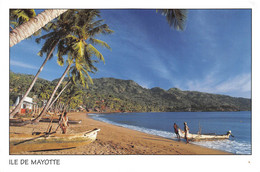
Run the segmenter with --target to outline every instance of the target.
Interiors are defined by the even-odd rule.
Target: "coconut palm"
[[[41,13],[37,15],[37,16],[22,24],[11,31],[9,35],[10,39],[10,47],[11,47],[18,43],[26,38],[30,37],[33,34],[39,30],[44,26],[55,18],[59,16],[63,13],[67,11],[68,10],[46,10]]]
[[[88,88],[88,83],[94,84],[93,83],[93,81],[89,74],[88,74],[89,72],[94,73],[98,70],[97,69],[94,65],[93,67],[92,61],[89,66],[84,64],[87,62],[83,61],[79,62],[79,59],[77,59],[77,61],[75,65],[73,67],[72,65],[68,74],[70,75],[70,74],[72,75],[70,79],[69,79],[65,85],[61,90],[59,93],[51,103],[48,108],[49,110],[52,106],[57,100],[61,95],[66,88],[72,83],[74,85],[78,84],[77,83],[78,80],[82,86]]]
[[[53,57],[53,53],[58,43],[62,38],[64,33],[65,32],[63,28],[58,25],[56,25],[55,30],[56,31],[51,34],[46,34],[51,38],[47,41],[46,41],[42,49],[40,50],[39,55],[42,56],[45,52],[47,55],[44,61],[36,74],[29,87],[23,96],[19,103],[10,114],[10,118],[13,118],[15,114],[19,111],[24,100],[30,92],[34,85],[39,75],[43,69],[48,60],[52,58]],[[29,20],[32,16],[36,16],[34,10],[13,10],[12,9],[10,18],[13,24],[13,25],[17,25],[23,23],[23,22]],[[46,9],[46,11],[40,14],[36,17],[37,20],[41,19],[44,16],[50,13]],[[53,29],[54,25],[50,23],[49,29],[48,27],[44,30],[48,30]],[[38,43],[39,41],[42,37],[38,39],[36,39]],[[11,38],[10,36],[10,40],[11,42]],[[10,33],[11,34],[14,30]]]
[[[46,112],[57,90],[64,78],[66,74],[70,69],[73,63],[76,69],[83,70],[79,74],[80,79],[81,77],[81,82],[84,82],[84,76],[83,72],[88,75],[87,73],[93,69],[94,69],[93,63],[98,62],[97,60],[93,60],[92,58],[95,57],[104,62],[104,57],[93,45],[98,44],[107,48],[110,48],[106,42],[96,39],[95,40],[95,36],[102,34],[109,34],[113,32],[106,24],[102,24],[103,20],[96,20],[96,17],[99,17],[99,10],[78,10],[75,16],[72,16],[74,22],[75,22],[69,35],[65,35],[67,36],[59,42],[58,47],[63,51],[59,51],[57,55],[61,66],[63,63],[63,56],[67,55],[67,63],[68,65],[62,76],[56,86],[51,96],[46,105],[38,117],[33,120],[34,124],[38,122]],[[79,67],[83,65],[87,70],[81,67]]]
[[[79,90],[77,83],[76,85],[72,84],[73,85],[70,85],[63,96],[62,97],[63,101],[64,100],[65,105],[65,109],[68,108],[75,108],[79,105],[83,103],[82,97],[83,93],[83,92],[80,88]]]
[[[47,34],[47,35],[50,39],[47,41],[45,43],[42,48],[39,52],[38,55],[43,56],[44,53],[46,53],[46,57],[41,66],[37,72],[29,87],[23,96],[19,103],[10,114],[10,118],[13,118],[15,114],[19,111],[22,104],[25,98],[29,94],[35,83],[38,78],[39,75],[43,69],[48,60],[52,58],[53,57],[53,53],[58,43],[62,38],[65,31],[60,27],[56,26],[56,32],[55,30],[54,34]],[[35,40],[39,43],[39,40],[43,38],[42,37],[46,37],[46,35],[43,36]],[[52,27],[48,27],[50,28],[45,28],[48,30],[52,29]],[[58,30],[60,31],[57,31]]]
[[[38,43],[43,39],[47,39],[38,54],[38,55],[43,56],[43,53],[47,55],[44,61],[35,76],[29,87],[26,92],[23,96],[19,103],[10,114],[10,118],[13,118],[15,114],[19,111],[24,100],[30,92],[34,85],[39,75],[43,69],[48,60],[52,58],[53,57],[53,53],[57,45],[58,52],[63,52],[61,44],[63,44],[62,39],[64,38],[72,31],[71,26],[73,26],[73,22],[75,22],[75,17],[71,17],[77,13],[77,11],[75,10],[68,10],[67,12],[60,16],[58,20],[50,24],[44,29],[48,31],[51,30],[53,31],[49,33],[36,39],[37,44]],[[63,64],[63,60],[64,59],[59,56],[58,61],[58,63]],[[19,11],[13,11],[13,16],[18,16],[17,13],[21,11],[17,10]],[[19,18],[17,17],[11,17],[14,18]]]
[[[32,18],[36,16],[35,10],[31,9],[11,9],[10,12],[10,29],[12,30],[18,26],[28,21]]]
[[[26,92],[23,96],[19,103],[10,114],[10,118],[13,118],[15,114],[19,111],[24,100],[30,92],[34,85],[40,73],[43,69],[43,68],[52,55],[53,52],[57,44],[57,41],[54,41],[56,42],[52,42],[54,43],[50,45],[52,47],[50,51],[45,59],[43,63],[36,74],[29,87]]]
[[[71,79],[68,81],[67,82],[64,86],[59,93],[51,103],[48,109],[50,109],[52,106],[58,99],[64,91],[71,83]]]

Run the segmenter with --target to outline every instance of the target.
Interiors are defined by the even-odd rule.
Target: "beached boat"
[[[16,118],[11,118],[13,119],[9,119],[9,125],[12,126],[23,126],[28,124],[28,122],[29,124],[32,119],[33,118],[18,118],[20,119]]]
[[[96,140],[97,134],[97,132],[101,130],[96,128],[95,129],[87,131],[82,133],[74,134],[59,134],[54,132],[52,133],[37,133],[37,135],[26,134],[12,133],[10,135],[10,154],[18,154],[22,152],[23,154],[27,152],[34,152],[53,151],[76,148],[76,147],[88,144]]]
[[[23,126],[27,124],[25,121],[31,122],[30,121],[34,119],[32,118],[24,118],[18,119],[14,118],[9,120],[9,125],[12,126]],[[39,122],[48,122],[57,123],[59,122],[59,118],[57,117],[55,117],[52,119],[48,117],[46,117],[42,118]],[[68,122],[70,124],[80,124],[81,122],[81,120],[79,120],[69,119]]]
[[[52,123],[58,123],[59,122],[59,118],[57,118],[57,117],[52,120],[52,119],[48,117],[44,118],[43,118],[39,121],[42,122],[51,122],[52,121]],[[81,122],[81,120],[77,120],[71,119],[69,117],[68,123],[71,124],[80,124]]]
[[[232,136],[231,131],[228,131],[227,133],[223,135],[209,134],[192,134],[188,132],[187,136],[188,140],[196,141],[205,140],[212,140],[225,139],[229,139],[230,136]],[[179,129],[178,130],[179,134],[181,138],[185,138],[185,132],[183,130]]]

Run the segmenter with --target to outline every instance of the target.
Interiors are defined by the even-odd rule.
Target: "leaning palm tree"
[[[104,62],[104,57],[93,45],[98,44],[107,48],[110,48],[108,44],[101,40],[94,38],[100,34],[109,34],[113,32],[106,24],[102,24],[103,20],[96,20],[96,17],[99,17],[99,10],[79,10],[73,21],[75,22],[69,35],[66,36],[66,38],[59,42],[59,46],[64,51],[59,51],[57,55],[61,65],[63,64],[63,56],[68,55],[67,63],[67,67],[57,84],[53,91],[53,92],[46,105],[38,117],[33,120],[33,123],[37,123],[42,117],[46,112],[58,88],[62,82],[66,74],[74,63],[75,68],[81,69],[79,64],[82,63],[86,68],[90,70],[93,68],[93,63],[98,62],[97,60],[93,60],[92,58],[95,57]],[[78,75],[83,78],[83,73]],[[86,71],[84,72],[88,73],[87,69]]]
[[[45,10],[45,11],[36,16],[35,18],[25,23],[11,32],[10,35],[10,47],[18,43],[24,39],[30,36],[34,33],[40,29],[49,22],[63,13],[68,10]],[[184,25],[186,18],[187,10],[161,9],[157,11],[166,16],[167,20],[171,27],[172,26],[173,26],[177,29],[183,30],[184,29]]]
[[[37,16],[22,24],[16,28],[11,31],[9,35],[10,39],[10,47],[11,47],[18,43],[26,38],[30,37],[33,34],[39,30],[43,27],[48,23],[54,19],[59,16],[63,13],[67,11],[68,10],[46,10],[41,13],[37,15]]]
[[[10,118],[13,118],[18,111],[19,111],[24,100],[28,95],[33,87],[35,83],[38,78],[39,75],[43,69],[48,60],[52,57],[52,54],[57,44],[57,42],[54,42],[50,45],[52,48],[45,59],[35,76],[26,92],[25,93],[19,103],[10,114]]]
[[[77,84],[72,84],[71,86],[66,89],[65,93],[62,97],[61,95],[62,102],[64,102],[64,106],[63,111],[66,111],[64,110],[70,108],[74,108],[78,105],[83,103],[82,99],[83,93],[83,92],[80,88],[79,90],[79,85]]]
[[[64,27],[64,23],[68,21],[66,17],[69,15],[64,14],[65,18],[64,16],[63,20],[59,20],[55,23],[57,24],[51,23],[49,23],[49,26],[44,29],[48,31],[50,30],[54,30],[54,31],[45,35],[41,37],[36,39],[36,42],[39,43],[41,39],[43,39],[47,37],[49,38],[44,44],[40,51],[39,51],[38,55],[43,56],[44,53],[46,53],[46,57],[42,64],[31,83],[29,87],[23,96],[19,103],[10,114],[10,118],[13,118],[18,111],[19,111],[24,100],[30,92],[34,85],[39,75],[43,69],[48,60],[52,58],[53,57],[53,53],[58,44],[60,40],[65,37],[66,33],[68,33],[67,29],[68,28]],[[71,13],[69,10],[67,13]],[[63,51],[59,49],[58,49],[58,51]],[[17,12],[16,13],[13,12],[15,15]],[[62,59],[57,59],[60,60]]]
[[[77,61],[73,67],[72,65],[68,74],[69,75],[69,79],[67,82],[55,98],[51,103],[48,108],[49,110],[52,106],[58,99],[64,91],[69,85],[77,85],[77,83],[79,83],[84,87],[88,88],[88,83],[93,84],[93,81],[89,73],[94,73],[98,70],[97,69],[94,65],[93,67],[93,62],[87,63],[90,64],[86,66],[85,63],[87,62],[83,61]],[[81,59],[76,59],[79,60]],[[71,74],[71,78],[70,76]]]
[[[57,49],[58,52],[62,52],[62,46],[59,46],[63,43],[62,40],[63,39],[72,31],[72,25],[73,27],[75,21],[75,17],[71,17],[74,15],[78,13],[78,11],[76,10],[68,10],[68,11],[60,16],[56,21],[48,23],[47,27],[43,28],[47,31],[48,31],[52,30],[53,31],[36,39],[37,44],[38,43],[43,39],[47,39],[38,54],[38,55],[43,56],[43,54],[46,54],[46,57],[44,61],[35,76],[29,87],[23,96],[19,103],[10,114],[10,118],[13,118],[18,111],[19,111],[24,100],[30,92],[44,67],[48,60],[52,58],[54,50]],[[18,16],[17,13],[21,11],[14,11],[12,12],[13,16]],[[58,58],[58,63],[63,63],[63,58]],[[17,17],[12,17],[15,18],[19,18]]]
[[[33,9],[10,9],[10,29],[12,30],[18,26],[24,23],[29,21],[32,18],[36,16],[35,10]]]
[[[67,82],[58,94],[55,98],[51,103],[49,106],[47,111],[51,108],[53,104],[57,101],[66,88],[71,84],[71,79],[67,81]]]

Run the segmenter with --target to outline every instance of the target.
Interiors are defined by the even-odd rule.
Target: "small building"
[[[33,103],[33,98],[27,97],[26,96],[21,106],[21,113],[25,113],[26,109],[29,109],[27,110],[32,111],[34,107],[34,105],[35,105],[37,104]],[[15,106],[17,106],[22,98],[22,96],[18,96],[15,103]]]
[[[84,111],[86,109],[81,106],[79,106],[75,109],[77,109],[77,111]]]
[[[21,108],[26,109],[30,109],[30,111],[33,107],[34,102],[33,104],[33,98],[27,97],[26,96],[22,104]],[[15,106],[17,106],[22,98],[22,96],[18,96],[15,103]]]

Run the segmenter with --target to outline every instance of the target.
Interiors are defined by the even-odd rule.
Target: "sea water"
[[[176,123],[181,129],[185,129],[183,123],[186,121],[190,129],[190,133],[198,133],[200,130],[202,134],[205,133],[226,134],[230,129],[234,137],[224,140],[209,141],[191,142],[191,143],[206,147],[224,151],[229,152],[236,154],[251,154],[251,112],[247,111],[242,111],[240,112],[162,112],[140,113],[125,113],[103,114],[88,114],[92,118],[101,121],[146,133],[155,135],[171,139],[177,140],[173,128],[173,124]]]

